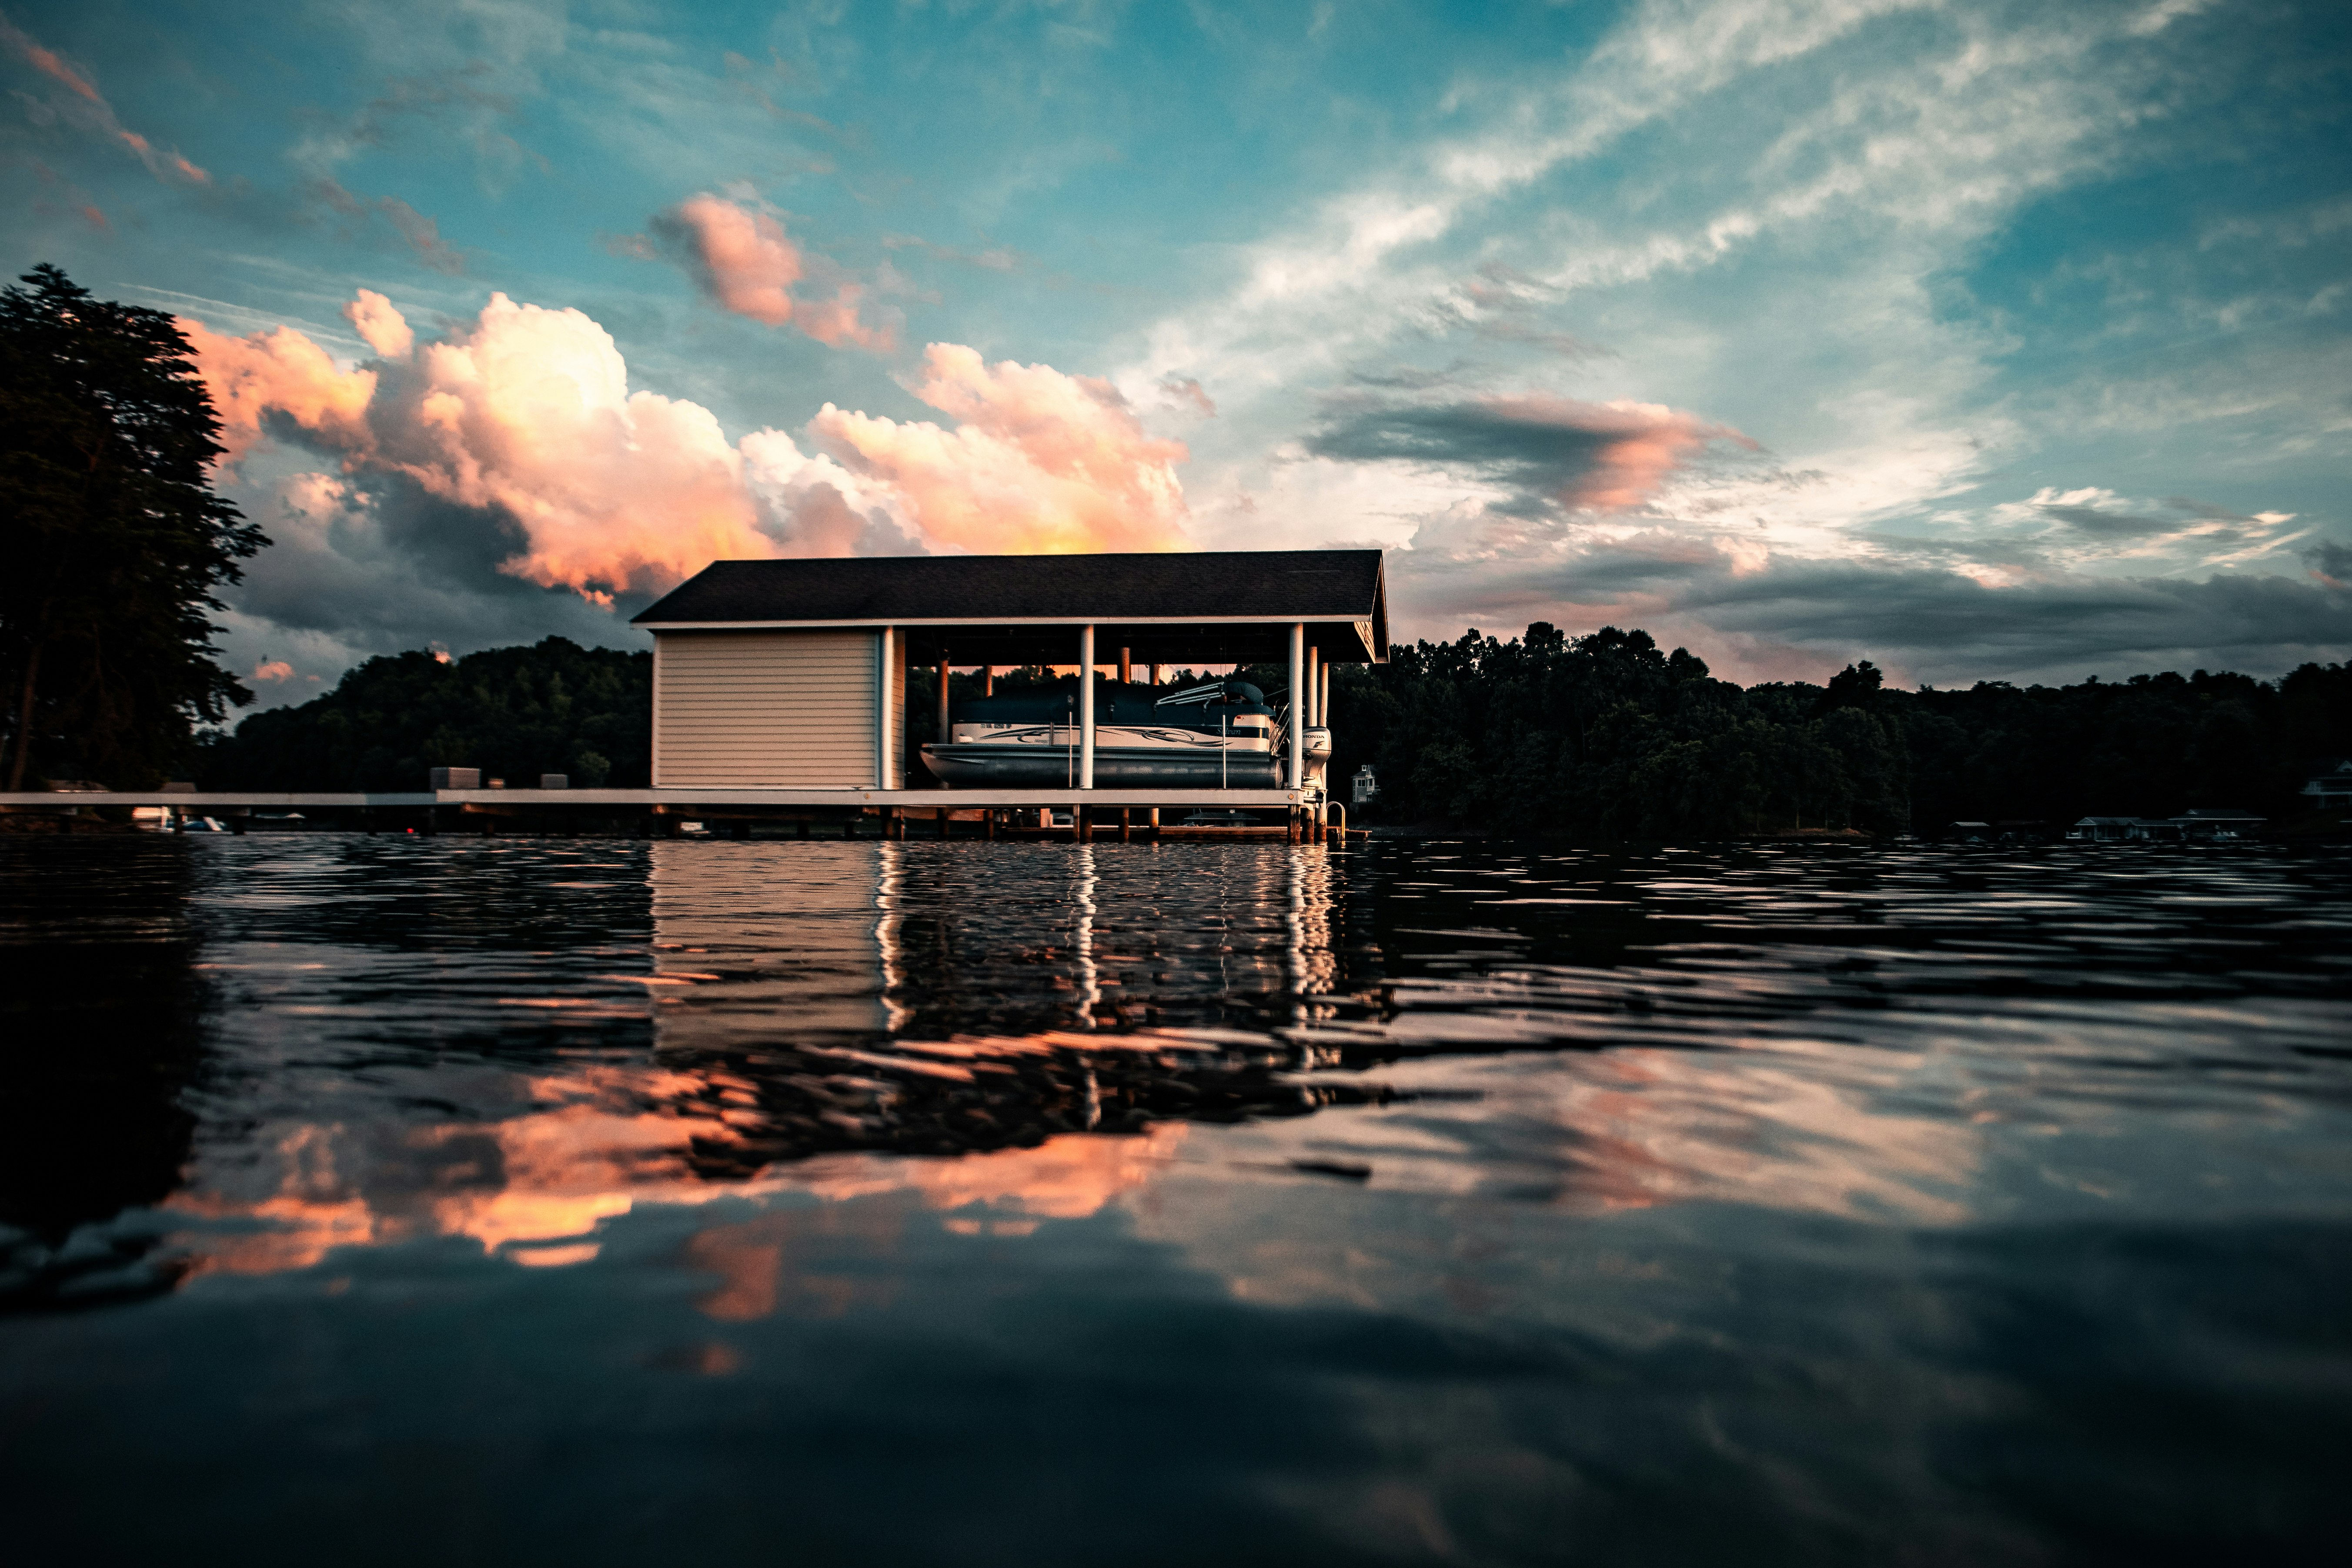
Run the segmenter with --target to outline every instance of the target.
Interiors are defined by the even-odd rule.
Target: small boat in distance
[[[1165,694],[1146,684],[1103,682],[1097,689],[1094,779],[1097,787],[1280,788],[1286,737],[1286,712],[1269,704],[1260,689],[1244,680],[1213,680]],[[972,699],[953,705],[948,740],[920,748],[930,772],[951,787],[1076,787],[1080,742],[1076,677],[1040,690]],[[1307,734],[1310,779],[1317,782],[1329,752],[1328,731],[1311,728]]]

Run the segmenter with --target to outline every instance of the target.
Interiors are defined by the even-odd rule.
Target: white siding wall
[[[778,632],[656,633],[655,786],[807,787],[871,787],[875,784],[878,638],[871,632]]]

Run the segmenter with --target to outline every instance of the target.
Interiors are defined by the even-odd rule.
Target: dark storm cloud
[[[234,610],[292,632],[320,634],[361,654],[413,648],[436,638],[459,652],[562,635],[584,643],[635,647],[642,639],[624,623],[650,595],[634,595],[608,613],[567,590],[546,588],[499,571],[499,565],[528,546],[521,528],[499,511],[453,506],[400,477],[372,479],[365,488],[317,476],[296,476],[278,490],[247,509],[274,542],[246,566],[245,580],[224,595]]]
[[[2094,506],[2075,504],[2043,504],[2037,509],[2045,516],[2092,534],[2114,537],[2128,537],[2165,531],[2178,525],[2176,521],[2120,512],[2105,511]]]
[[[1994,589],[1955,573],[1805,563],[1779,566],[1753,576],[1710,579],[1679,596],[1679,605],[1727,630],[1786,635],[1789,627],[1803,627],[1804,642],[1901,652],[1939,666],[2004,670],[2082,660],[2189,656],[2195,661],[2267,670],[2295,662],[2315,649],[2342,649],[2352,641],[2352,599],[2305,582],[2277,575],[2218,574],[2208,579],[2079,577]]]
[[[2302,556],[2314,575],[2329,587],[2341,590],[2352,586],[2352,548],[2323,540],[2302,552]]]
[[[1643,506],[1669,476],[1695,461],[1717,439],[1754,447],[1740,433],[1661,405],[1622,402],[1597,404],[1538,394],[1438,401],[1357,395],[1333,400],[1302,445],[1310,455],[1345,462],[1387,462],[1477,474],[1517,492],[1522,513],[1555,507],[1628,511]]]
[[[2352,596],[2323,564],[2319,579],[2226,573],[2203,580],[2074,576],[1995,588],[1958,573],[1927,566],[1780,560],[1745,574],[1714,547],[1659,537],[1588,546],[1534,564],[1502,555],[1447,554],[1422,548],[1391,558],[1396,596],[1422,627],[1514,628],[1541,618],[1579,633],[1605,622],[1650,626],[1707,652],[1709,633],[1726,647],[1770,645],[1833,664],[1866,656],[1941,683],[2205,667],[2273,675],[2302,662],[2352,657]],[[2352,571],[2352,551],[2330,546],[2329,563]]]

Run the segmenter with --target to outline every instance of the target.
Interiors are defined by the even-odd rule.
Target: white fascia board
[[[792,620],[750,620],[635,623],[643,629],[655,632],[672,631],[790,629],[817,630],[921,626],[1006,626],[1018,627],[1056,626],[1263,626],[1286,627],[1294,624],[1358,626],[1363,617],[1346,615],[1318,616],[1192,616],[1130,617],[1112,619],[1097,616],[1014,617],[961,617],[924,619],[795,621]]]

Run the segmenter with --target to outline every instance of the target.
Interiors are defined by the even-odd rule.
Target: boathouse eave
[[[1385,662],[1389,634],[1383,553],[1376,549],[1061,555],[837,558],[715,562],[634,617],[632,624],[662,635],[896,629],[917,662],[1069,663],[1076,631],[1091,625],[1102,649],[1126,648],[1139,663],[1255,662],[1286,658],[1289,628],[1304,624],[1309,644],[1325,662]]]
[[[936,663],[943,653],[955,664],[1072,664],[1076,633],[1084,625],[1096,625],[1098,647],[1127,647],[1137,663],[1279,662],[1286,654],[1288,628],[1303,622],[1307,644],[1328,663],[1386,662],[1375,624],[1359,617],[1315,616],[1271,620],[1257,616],[1132,618],[1112,621],[1073,616],[1022,619],[638,621],[643,629],[665,636],[752,632],[874,630],[893,626],[907,641],[909,658],[919,664]]]

